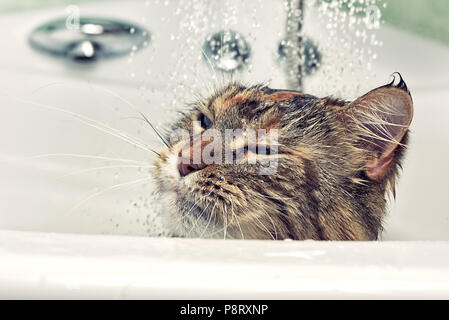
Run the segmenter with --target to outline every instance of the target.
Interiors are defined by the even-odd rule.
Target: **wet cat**
[[[386,213],[387,197],[391,191],[394,196],[395,182],[407,142],[408,129],[413,115],[413,102],[406,85],[399,73],[398,80],[371,91],[352,102],[327,97],[321,98],[294,91],[275,90],[262,86],[247,87],[233,82],[206,99],[199,101],[173,127],[173,131],[185,129],[189,140],[172,140],[155,161],[154,177],[161,199],[165,202],[173,236],[239,239],[287,239],[344,240],[377,240],[382,229],[382,221]],[[204,152],[194,161],[194,149],[204,151],[215,139],[203,138],[210,129],[223,134],[232,129],[241,133],[224,142],[220,140],[223,148],[208,150],[214,160],[231,149],[233,158],[231,162],[203,161]],[[244,132],[249,129],[254,130],[264,129],[267,136],[276,131],[276,141],[261,148],[253,145]],[[268,174],[260,173],[266,160],[276,158],[275,170]],[[237,154],[243,155],[239,162]]]

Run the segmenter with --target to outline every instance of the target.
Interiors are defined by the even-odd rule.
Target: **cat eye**
[[[261,147],[263,146],[256,145],[256,146],[255,150],[256,154],[268,155],[271,154],[271,150],[269,146],[264,146],[264,148]]]
[[[265,145],[263,149],[262,146],[256,145],[255,146],[250,148],[248,145],[246,145],[240,150],[242,150],[244,155],[248,154],[249,151],[259,155],[269,155],[271,154],[271,150],[269,146]],[[233,153],[234,158],[237,158],[237,150],[234,150]]]
[[[212,124],[212,122],[208,117],[201,113],[199,117],[199,120],[201,124],[201,127],[204,129],[208,129]]]

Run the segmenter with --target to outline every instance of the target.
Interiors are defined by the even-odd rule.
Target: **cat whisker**
[[[211,71],[213,71],[215,78],[217,78],[217,73],[210,59],[204,51],[202,47],[201,50],[201,51],[203,55],[203,57],[205,57],[209,67]]]
[[[101,170],[105,169],[124,168],[151,168],[155,166],[150,166],[130,165],[114,165],[112,166],[106,166],[91,168],[84,169],[75,171],[64,175],[56,179],[58,179],[59,180],[67,177],[81,174],[93,171]]]
[[[265,213],[269,219],[272,224],[275,234],[275,240],[279,239],[278,238],[278,235],[276,226],[273,220],[270,216],[268,212],[265,212]]]
[[[146,123],[148,123],[153,130],[157,135],[165,146],[170,147],[169,143],[168,142],[159,132],[148,119],[142,112],[140,112],[141,116],[142,116]]]
[[[95,88],[101,90],[106,93],[120,100],[142,114],[141,112],[137,110],[137,109],[134,105],[124,98],[116,93],[112,91],[101,87],[95,86]],[[54,82],[56,83],[51,83],[44,86],[38,88],[31,93],[31,95],[44,88],[50,87],[51,86],[65,84],[64,82]],[[160,154],[158,153],[153,150],[150,150],[154,153],[158,155]],[[93,87],[94,86],[90,83],[89,82],[90,87]],[[158,135],[158,132],[153,128],[156,132]]]
[[[123,187],[127,186],[131,186],[142,182],[148,181],[152,179],[152,177],[147,177],[145,178],[139,179],[128,182],[118,184],[102,189],[102,190],[92,194],[70,209],[67,214],[71,213],[82,206],[90,200],[103,194],[109,191]]]
[[[231,211],[232,215],[234,218],[237,224],[241,234],[243,240],[245,239],[244,236],[241,226],[238,220],[237,216],[234,211],[233,205],[231,203]]]
[[[116,158],[100,156],[82,154],[62,153],[51,153],[49,154],[44,154],[32,156],[30,157],[33,159],[49,157],[71,157],[80,158],[93,159],[118,162],[132,163],[145,166],[149,163],[138,161],[130,159]]]
[[[179,229],[180,229],[179,226],[185,224],[182,222],[186,219],[187,219],[191,220],[189,216],[191,213],[194,207],[198,205],[197,204],[205,198],[206,197],[200,197],[191,207],[186,214],[182,214],[180,218],[176,221],[178,228]],[[203,210],[204,211],[205,211],[209,205],[208,203]],[[189,233],[190,235],[190,232]]]
[[[276,239],[268,229],[257,217],[258,216],[254,216],[254,217],[262,226],[264,230],[265,231],[270,235],[273,240],[277,240]]]
[[[275,239],[276,241],[278,239],[278,235],[276,226],[274,222],[269,213],[264,210],[260,210],[265,213],[266,217],[267,216],[271,223],[272,224],[275,235]],[[289,216],[281,212],[277,212],[280,214],[286,216],[284,217],[288,217]],[[265,194],[264,197],[266,197]]]
[[[211,221],[212,215],[216,214],[215,213],[216,203],[215,203],[213,208],[212,209],[207,223],[199,237],[202,238],[202,237],[206,231]]]
[[[224,226],[223,237],[225,241],[226,239],[228,225],[227,216],[227,207],[228,206],[224,205],[224,210],[225,208],[223,217],[224,219]]]
[[[217,228],[217,226],[213,226],[213,231],[210,232],[210,236],[212,239],[215,235],[223,233],[225,228],[224,227],[220,228]],[[236,238],[231,235],[227,234],[227,238],[225,239],[234,239]]]
[[[13,99],[32,105],[51,110],[56,111],[67,114],[75,118],[81,122],[102,132],[107,133],[132,145],[144,150],[145,151],[149,151],[159,155],[157,152],[147,146],[142,142],[133,137],[131,137],[124,133],[101,122],[88,117],[81,114],[77,113],[57,107],[51,106],[36,102],[18,98],[13,96]]]
[[[112,96],[118,99],[130,107],[144,117],[145,121],[149,123],[151,127],[157,135],[162,141],[165,145],[167,145],[166,141],[163,138],[153,125],[152,125],[140,110],[133,104],[129,101],[118,94],[108,89],[99,87],[97,88]]]
[[[189,237],[192,232],[196,227],[198,223],[202,217],[204,213],[208,207],[208,204],[202,211],[199,216],[198,216],[193,224],[193,226],[188,233]]]
[[[153,134],[157,131],[155,131],[155,127],[153,128],[152,126],[152,131],[148,130],[146,126],[142,126],[141,129],[142,129],[146,132],[151,135],[155,135]],[[166,139],[161,139],[157,133],[157,135],[156,137],[158,142],[162,143],[162,145],[167,146],[168,146],[167,143],[168,143]],[[127,119],[132,119],[142,121],[146,124],[147,124],[147,121],[141,117],[127,117]],[[161,136],[163,135],[161,134],[160,134]]]
[[[186,218],[190,215],[193,210],[193,209],[196,205],[198,208],[197,204],[204,198],[202,198],[201,197],[196,201],[194,203],[185,215],[182,215]]]

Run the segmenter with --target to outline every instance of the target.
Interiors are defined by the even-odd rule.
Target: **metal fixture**
[[[302,74],[307,76],[312,74],[318,70],[321,63],[322,56],[317,46],[310,38],[304,37],[302,41],[303,43],[303,47],[301,55],[303,55],[303,63],[301,64],[301,68]],[[283,68],[288,68],[287,61],[287,56],[286,49],[288,46],[288,40],[284,39],[279,43],[278,50],[278,61]]]
[[[303,0],[289,0],[286,2],[287,6],[286,36],[287,40],[285,49],[287,69],[286,67],[288,88],[295,90],[302,91],[303,87],[303,59],[304,61],[303,52],[303,39],[302,30],[304,15],[304,5]]]
[[[250,46],[241,34],[228,30],[226,31],[221,31],[208,36],[203,46],[203,54],[205,59],[215,68],[225,72],[233,72],[242,69],[249,61],[251,50]]]
[[[57,56],[65,57],[75,61],[90,61],[118,56],[125,55],[142,48],[146,46],[150,40],[150,34],[147,30],[133,24],[125,22],[107,19],[90,17],[81,17],[77,26],[68,25],[66,19],[59,19],[48,22],[40,26],[33,30],[29,37],[29,42],[33,48]]]

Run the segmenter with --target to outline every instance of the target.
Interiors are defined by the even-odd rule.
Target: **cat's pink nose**
[[[200,161],[194,161],[195,157],[194,156],[194,149],[201,153],[205,146],[210,142],[202,140],[201,135],[195,137],[180,150],[178,154],[179,160],[178,168],[180,174],[182,178],[193,172],[201,170],[207,167],[201,156]],[[198,162],[200,163],[194,163]]]
[[[207,165],[203,163],[197,164],[190,163],[189,159],[182,158],[181,161],[178,166],[180,174],[182,177],[186,176],[191,173],[204,169]]]

